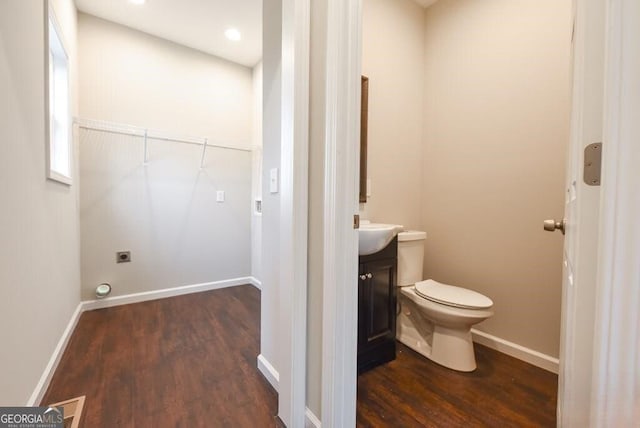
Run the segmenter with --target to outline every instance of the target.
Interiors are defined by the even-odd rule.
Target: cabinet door
[[[368,297],[369,281],[366,274],[368,272],[366,264],[360,264],[359,267],[358,292],[358,351],[367,343],[367,322],[369,309]]]
[[[370,344],[382,340],[393,339],[395,335],[395,272],[396,266],[395,259],[390,259],[370,262],[365,265],[367,278],[364,290],[367,310],[366,314],[365,327],[366,343]]]

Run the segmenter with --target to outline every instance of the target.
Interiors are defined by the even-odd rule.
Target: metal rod
[[[207,142],[208,142],[207,138],[205,138],[203,147],[201,161],[200,168],[203,168],[204,164],[206,151],[207,147]]]
[[[208,139],[202,139],[202,143],[195,138],[190,140],[189,139],[165,136],[160,135],[160,132],[156,131],[155,136],[153,131],[130,125],[105,122],[98,123],[94,121],[78,119],[75,120],[79,128],[89,130],[105,132],[115,134],[133,136],[143,137],[147,140],[151,139],[161,141],[166,141],[198,145],[206,144],[207,147],[247,152],[253,151],[249,148],[236,147],[219,144],[208,143]],[[120,129],[109,129],[111,128],[118,128]],[[204,140],[207,140],[205,144]]]

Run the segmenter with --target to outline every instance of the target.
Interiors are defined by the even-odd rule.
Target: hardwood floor
[[[453,371],[433,363],[399,342],[397,360],[360,375],[358,379],[358,393],[357,426],[365,427],[556,427],[556,417],[557,375],[538,368],[480,345],[475,345],[478,368],[474,373],[462,373]]]
[[[87,312],[83,314],[41,404],[56,402],[82,395],[86,395],[84,428],[167,427],[277,427],[277,394],[256,369],[256,358],[259,352],[260,292],[249,285]],[[358,427],[555,427],[557,376],[476,344],[478,370],[470,374],[458,373],[434,364],[398,343],[398,356],[395,361],[365,373],[358,378]]]
[[[84,426],[89,428],[110,427],[271,427],[279,426],[275,418],[277,411],[277,394],[256,369],[256,358],[259,352],[260,292],[250,285],[206,292],[88,312],[83,314],[60,363],[42,403],[51,403],[86,394]]]

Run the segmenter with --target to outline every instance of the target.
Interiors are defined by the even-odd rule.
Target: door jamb
[[[640,344],[640,315],[637,310],[640,300],[640,230],[637,220],[640,216],[640,200],[637,189],[640,178],[640,170],[636,167],[640,161],[640,74],[640,4],[635,0],[612,0],[607,3],[605,73],[602,185],[598,267],[591,404],[591,426],[623,426],[640,421],[640,392],[636,386],[640,370],[637,361]]]
[[[361,20],[362,16],[362,0],[327,0],[326,35],[325,150],[323,267],[322,406],[322,425],[330,427],[351,427],[356,425],[357,347],[357,302],[358,236],[353,227],[353,215],[358,212],[360,110],[362,38]]]
[[[281,172],[280,221],[280,274],[279,278],[282,291],[282,343],[284,347],[282,365],[279,369],[279,417],[288,426],[296,427],[305,425],[306,397],[307,281],[308,177],[309,111],[310,6],[310,0],[282,0],[282,44],[281,61],[282,83],[281,149],[280,162]]]

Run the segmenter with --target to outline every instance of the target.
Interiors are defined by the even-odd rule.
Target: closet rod
[[[207,148],[212,147],[224,149],[249,152],[253,149],[210,143],[207,138],[199,138],[195,137],[190,139],[170,136],[165,135],[160,131],[156,131],[133,125],[111,122],[75,118],[74,122],[82,129],[92,130],[121,135],[132,136],[155,140],[175,142],[196,145],[206,145]]]

